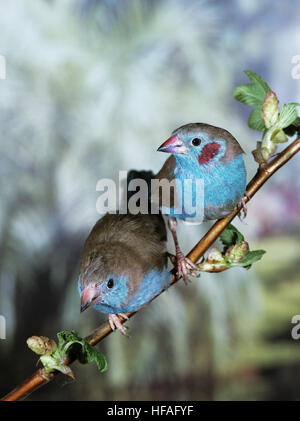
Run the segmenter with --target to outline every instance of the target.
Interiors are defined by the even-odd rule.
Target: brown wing
[[[154,183],[153,181],[151,192],[151,202],[160,207],[164,206],[165,207],[174,207],[176,203],[176,197],[175,181],[174,172],[176,165],[176,159],[172,154],[165,162],[161,169],[154,178]],[[166,180],[167,183],[172,183],[169,191],[170,195],[166,194],[168,193],[163,194],[164,189],[162,186],[163,180]],[[155,183],[155,180],[161,183],[162,184]]]
[[[107,214],[96,223],[85,243],[81,259],[80,270],[82,274],[87,274],[89,270],[93,271],[96,267],[101,268],[105,271],[112,271],[117,270],[122,260],[124,270],[127,261],[132,270],[134,265],[145,273],[152,268],[156,268],[161,271],[166,264],[166,246],[167,234],[165,224],[161,215]]]

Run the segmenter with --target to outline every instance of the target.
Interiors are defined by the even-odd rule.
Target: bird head
[[[182,163],[186,162],[195,166],[210,166],[220,162],[227,162],[233,159],[243,151],[236,139],[226,130],[206,124],[200,123],[191,123],[178,128],[172,132],[171,137],[166,140],[158,149],[158,151],[174,154],[177,159]]]
[[[100,303],[112,308],[112,309],[120,304],[120,302],[123,302],[128,292],[127,283],[128,279],[124,276],[116,276],[113,274],[109,274],[105,279],[101,279],[96,282],[89,283],[80,289],[81,301],[81,312],[82,312],[91,306],[97,305],[95,304]]]
[[[122,304],[126,303],[131,292],[134,292],[135,287],[141,274],[141,269],[134,259],[134,256],[130,256],[125,247],[121,245],[111,244],[100,246],[98,252],[93,251],[87,266],[81,269],[81,273],[78,282],[78,288],[81,299],[81,312],[92,306],[96,306],[100,304],[113,312],[114,309]]]

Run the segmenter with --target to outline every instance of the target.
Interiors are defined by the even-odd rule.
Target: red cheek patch
[[[214,159],[214,158],[217,154],[220,147],[221,146],[217,143],[215,141],[204,146],[201,152],[198,157],[198,161],[200,165],[203,165],[208,163]]]

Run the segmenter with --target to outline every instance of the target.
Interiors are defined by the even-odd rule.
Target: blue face
[[[115,314],[115,309],[121,308],[123,303],[126,301],[128,294],[128,286],[127,288],[128,278],[123,275],[116,277],[112,274],[109,274],[106,278],[104,282],[100,282],[96,285],[99,292],[100,301],[95,304],[95,308],[103,312],[104,308],[108,310],[108,312],[114,312]]]
[[[122,276],[116,277],[112,274],[109,274],[104,281],[100,281],[94,284],[93,286],[95,293],[98,297],[95,301],[94,307],[99,310],[106,313],[111,312],[115,313],[115,309],[120,307],[127,297],[128,293],[128,289],[127,285],[128,279],[126,276]],[[83,289],[79,276],[78,283],[78,292],[81,297]]]
[[[129,282],[128,278],[124,276],[115,277],[111,274],[107,276],[106,280],[94,285],[97,289],[97,294],[99,294],[99,300],[95,302],[92,306],[99,311],[103,313],[126,313],[138,310],[138,309],[151,300],[154,296],[158,295],[161,291],[169,286],[171,276],[166,267],[161,272],[154,269],[149,271],[144,277],[134,292],[128,288]],[[82,292],[82,288],[79,277],[78,286],[80,297]]]
[[[178,153],[174,153],[177,159],[183,167],[187,166],[191,167],[195,167],[195,170],[199,169],[199,167],[203,169],[209,165],[216,163],[223,157],[226,151],[226,143],[224,139],[210,139],[207,133],[203,132],[195,133],[181,133],[179,132],[174,134],[183,142],[186,149],[186,153],[182,153],[179,149]]]

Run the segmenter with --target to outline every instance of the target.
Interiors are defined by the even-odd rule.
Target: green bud
[[[40,360],[43,365],[45,369],[48,373],[52,372],[55,370],[57,370],[73,379],[75,379],[74,375],[70,367],[64,364],[58,359],[50,355],[45,355],[41,356]]]
[[[218,248],[214,247],[209,252],[207,258],[207,262],[211,264],[216,263],[224,263],[225,261],[225,260],[222,254]]]
[[[50,354],[52,354],[57,350],[57,346],[55,341],[51,339],[46,343],[47,348],[46,350],[46,354],[52,355]]]
[[[279,115],[278,99],[277,98],[276,94],[273,92],[268,92],[265,97],[262,108],[261,109],[261,116],[264,122],[266,128],[269,128],[275,124],[278,119]]]
[[[54,340],[50,340],[50,339],[44,336],[33,336],[27,339],[27,344],[30,349],[34,352],[39,355],[43,355],[45,354],[50,355],[56,351],[57,347],[57,346]]]
[[[265,150],[268,155],[268,157],[274,153],[276,149],[276,142],[274,142],[272,138],[273,136],[274,129],[277,130],[274,128],[273,127],[270,129],[265,131],[265,132],[262,139],[261,148]]]
[[[239,243],[228,248],[228,249],[225,254],[226,257],[228,262],[233,263],[237,263],[241,261],[249,251],[249,245],[246,241],[242,241],[244,242]]]
[[[203,258],[202,260],[197,266],[200,271],[207,272],[220,272],[225,270],[228,269],[228,265],[224,257],[218,248],[215,247],[210,250],[206,259]]]
[[[212,273],[221,272],[228,269],[229,267],[229,266],[226,262],[222,263],[209,263],[206,261],[204,261],[197,265],[198,270],[204,272],[208,272]]]
[[[272,132],[271,136],[271,140],[276,143],[280,143],[285,142],[288,140],[286,135],[284,131],[281,128],[275,127]]]

